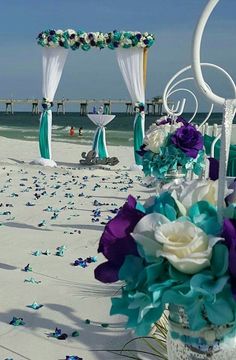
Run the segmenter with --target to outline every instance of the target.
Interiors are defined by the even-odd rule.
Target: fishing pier
[[[68,109],[71,105],[75,105],[78,107],[78,111],[81,116],[87,115],[89,107],[94,106],[103,106],[104,113],[109,114],[112,112],[112,105],[120,105],[124,107],[124,112],[128,115],[134,115],[134,106],[131,101],[123,100],[110,100],[104,99],[100,100],[94,99],[64,99],[54,99],[54,105],[53,110],[58,113],[65,114]],[[39,114],[42,108],[41,105],[41,100],[37,99],[15,99],[0,99],[0,107],[2,105],[6,113],[10,114],[14,114],[15,108],[19,111],[21,105],[28,105],[31,110],[32,114]],[[163,112],[163,102],[161,97],[157,97],[152,100],[147,100],[145,104],[145,111],[147,115],[154,115],[161,116]]]

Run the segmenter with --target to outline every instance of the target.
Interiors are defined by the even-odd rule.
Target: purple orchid
[[[132,255],[139,256],[138,253],[136,244],[131,235],[130,235],[136,225],[145,214],[142,212],[136,209],[136,199],[130,195],[126,202],[113,219],[108,222],[101,237],[98,249],[98,252],[102,252],[108,261],[99,265],[95,270],[95,278],[100,281],[106,283],[114,282],[119,280],[118,275],[120,268],[125,260],[126,255]]]
[[[234,219],[230,219],[226,218],[224,219],[223,230],[223,235],[225,239],[226,244],[229,250],[229,269],[231,277],[231,287],[233,296],[236,301],[236,220]]]
[[[175,146],[183,151],[186,155],[190,157],[195,158],[197,157],[199,151],[203,149],[203,147],[204,143],[202,134],[192,125],[186,123],[175,131],[175,133],[171,135],[171,141]]]

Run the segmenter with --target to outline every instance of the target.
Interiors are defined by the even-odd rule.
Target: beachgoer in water
[[[79,130],[79,136],[82,136],[83,134],[83,127],[80,127]]]
[[[71,126],[69,134],[70,136],[74,136],[75,135],[75,131],[73,126]]]

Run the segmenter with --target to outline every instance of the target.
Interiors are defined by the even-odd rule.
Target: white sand
[[[82,151],[89,151],[89,147],[73,144],[53,143],[54,160],[58,163],[58,168],[45,168],[29,165],[29,161],[38,158],[38,144],[34,142],[27,142],[1,138],[0,165],[0,201],[3,205],[0,209],[0,218],[1,258],[0,263],[1,285],[0,310],[0,359],[11,358],[15,360],[63,360],[68,355],[77,355],[85,360],[102,359],[120,359],[116,355],[105,352],[91,352],[92,349],[120,349],[130,337],[130,333],[123,329],[122,320],[118,317],[109,317],[110,296],[114,294],[119,286],[106,286],[95,280],[93,274],[94,268],[103,260],[101,255],[98,256],[98,263],[90,264],[86,269],[71,265],[79,257],[96,256],[99,238],[105,226],[100,223],[107,221],[107,216],[114,216],[110,210],[121,206],[129,193],[144,199],[150,195],[151,191],[140,184],[142,173],[126,171],[133,161],[133,148],[109,147],[110,156],[118,156],[121,163],[114,167],[94,168],[85,168],[78,166]],[[66,340],[58,340],[47,335],[52,334],[57,326],[69,335]],[[9,324],[13,317],[23,317],[26,325],[15,327]],[[61,210],[56,219],[51,219],[53,212],[43,211],[49,206],[56,210],[67,206],[66,210]],[[50,249],[52,255],[33,256],[32,251]],[[62,245],[67,247],[64,257],[55,256],[56,248]],[[101,216],[98,222],[92,222],[93,209],[101,209]],[[44,306],[38,310],[27,308],[35,301]],[[42,282],[39,284],[25,283],[24,280],[32,277]],[[30,263],[34,271],[25,273],[21,269]],[[77,329],[81,335],[74,338],[70,335]],[[94,199],[107,205],[93,206]],[[103,328],[100,323],[109,323],[109,328]],[[44,219],[47,226],[37,227]],[[36,199],[34,193],[41,194],[47,192]],[[26,206],[27,202],[35,203],[35,206]],[[90,319],[92,324],[85,324],[85,319]],[[37,183],[42,191],[37,191]],[[1,214],[9,210],[11,214]],[[85,175],[89,180],[82,180]],[[12,203],[13,207],[5,206]],[[76,231],[81,229],[81,235]]]

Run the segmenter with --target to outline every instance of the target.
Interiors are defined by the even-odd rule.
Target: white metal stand
[[[224,205],[225,190],[226,178],[226,174],[229,152],[231,132],[232,124],[235,113],[236,107],[236,89],[234,84],[234,99],[226,99],[215,94],[210,88],[206,86],[202,72],[200,58],[201,43],[204,30],[208,20],[215,7],[219,2],[221,0],[209,0],[202,13],[196,27],[193,38],[192,53],[192,66],[196,83],[201,92],[212,102],[222,106],[223,108],[222,132],[221,139],[220,162],[219,176],[218,197],[218,211],[220,219],[222,220],[222,213]]]

